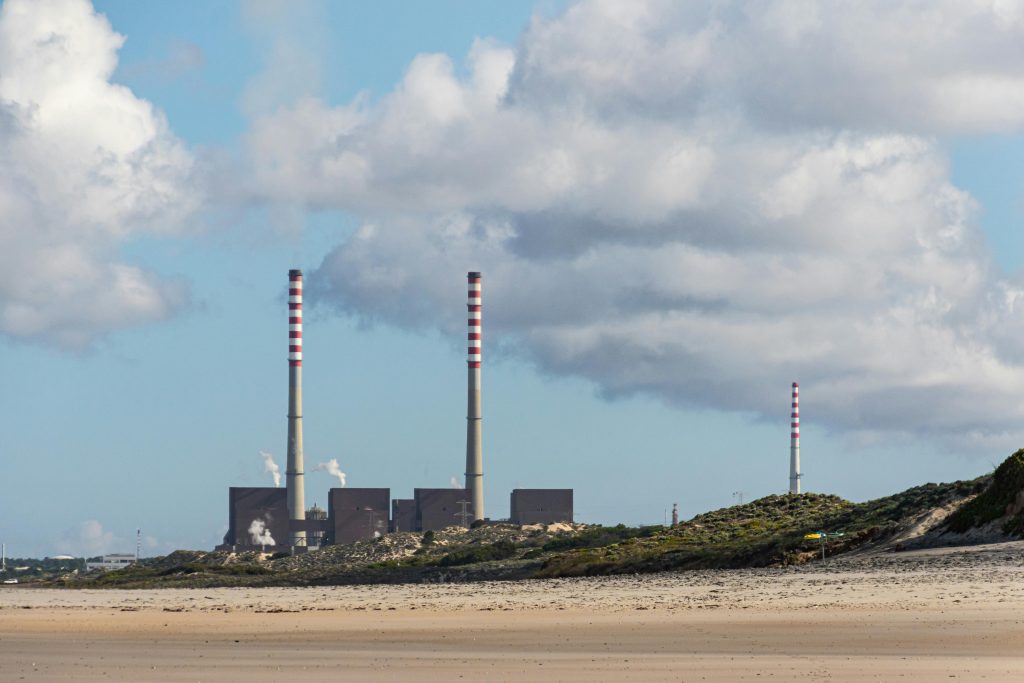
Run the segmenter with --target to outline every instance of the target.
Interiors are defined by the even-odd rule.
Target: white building
[[[102,556],[101,561],[97,562],[87,562],[86,567],[88,571],[99,569],[106,570],[122,569],[135,563],[136,559],[135,555],[129,554],[111,554]]]

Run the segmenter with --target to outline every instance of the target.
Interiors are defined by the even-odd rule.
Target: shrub
[[[663,529],[659,526],[652,526],[631,528],[620,524],[613,527],[595,527],[582,532],[576,535],[553,539],[544,544],[541,548],[545,551],[566,550],[580,548],[592,548],[609,546],[633,538],[647,538],[655,535]]]
[[[962,533],[1004,516],[1024,487],[1024,449],[1019,449],[996,468],[989,486],[975,498],[962,506],[950,516],[946,526],[952,531]],[[1018,519],[1011,520],[1006,524],[1004,530],[1009,533],[1021,534],[1023,521],[1018,514]]]
[[[441,566],[455,566],[487,561],[507,559],[515,555],[517,547],[509,540],[500,540],[492,544],[452,552],[445,555],[437,562]]]

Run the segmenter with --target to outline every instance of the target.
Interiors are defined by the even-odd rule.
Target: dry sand
[[[0,592],[0,680],[232,681],[237,680],[427,681],[519,681],[944,680],[1024,681],[1024,543],[844,558],[799,568],[685,573],[538,582],[310,588],[119,591],[59,591],[6,586]]]

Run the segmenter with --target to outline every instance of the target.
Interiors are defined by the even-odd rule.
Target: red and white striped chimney
[[[290,367],[299,367],[302,363],[302,294],[303,278],[300,270],[289,270],[289,277],[289,353],[288,358]]]
[[[289,293],[288,297],[289,319],[289,351],[288,355],[289,369],[289,402],[286,483],[287,489],[287,503],[290,522],[289,539],[291,546],[306,546],[304,491],[303,435],[302,424],[302,303],[303,276],[300,270],[289,270]]]
[[[467,358],[468,374],[467,441],[466,460],[465,486],[471,498],[473,521],[484,519],[484,509],[482,479],[482,457],[481,374],[482,350],[482,305],[481,272],[468,272],[468,350]]]
[[[789,492],[792,494],[799,494],[801,490],[800,480],[802,476],[800,470],[800,429],[799,406],[799,386],[797,382],[792,382],[791,439],[790,478]]]

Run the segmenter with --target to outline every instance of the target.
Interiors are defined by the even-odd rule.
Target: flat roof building
[[[472,519],[472,506],[467,490],[463,489],[443,488],[417,488],[413,490],[416,509],[416,531],[437,530],[452,526],[468,526]]]
[[[239,550],[262,549],[280,545],[287,549],[289,540],[289,521],[287,503],[287,492],[286,488],[268,487],[230,487],[229,492],[229,529],[224,540],[226,546]]]
[[[136,563],[136,556],[132,554],[111,554],[102,556],[100,561],[86,562],[86,571],[98,570],[102,570],[106,571],[110,570],[123,569]]]
[[[328,502],[328,521],[330,542],[337,544],[347,544],[362,540],[367,540],[387,533],[389,526],[390,488],[333,488],[329,491]]]
[[[510,509],[511,513],[510,519],[513,524],[546,524],[560,522],[572,523],[573,519],[573,489],[515,489],[511,492]]]

